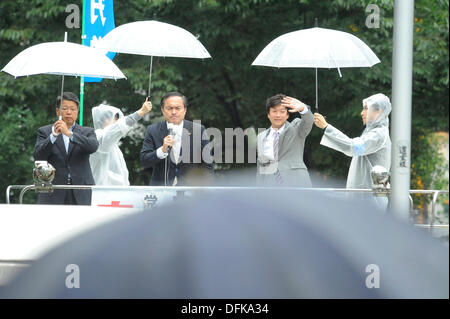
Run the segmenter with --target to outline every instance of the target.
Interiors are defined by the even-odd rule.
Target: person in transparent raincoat
[[[124,116],[120,109],[109,105],[100,104],[92,109],[92,114],[95,131],[99,144],[98,150],[90,156],[90,164],[96,185],[115,185],[126,186],[130,185],[128,178],[129,174],[123,155],[119,147],[119,140],[123,137],[130,131],[133,125],[147,113],[151,111],[152,107],[152,103],[147,99],[139,110],[128,116]]]
[[[363,100],[363,109],[361,113],[363,123],[366,127],[360,137],[352,138],[349,137],[327,122],[321,114],[317,113],[314,114],[314,122],[317,127],[324,129],[324,134],[321,140],[320,144],[339,151],[352,158],[348,174],[346,188],[368,189],[373,189],[373,184],[371,174],[371,169],[376,165],[381,165],[389,171],[391,162],[391,142],[389,134],[389,115],[391,111],[391,104],[389,99],[385,94],[378,93]]]

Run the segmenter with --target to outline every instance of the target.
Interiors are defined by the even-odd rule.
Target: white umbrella
[[[48,42],[35,45],[26,49],[14,57],[2,70],[16,77],[26,76],[40,74],[51,74],[58,75],[79,76],[100,77],[112,79],[117,79],[126,78],[120,70],[112,61],[97,50],[83,45],[67,42]]]
[[[257,57],[251,65],[267,66],[280,68],[295,67],[316,69],[316,108],[318,108],[317,68],[337,68],[340,76],[342,76],[339,68],[352,67],[370,67],[380,62],[380,61],[370,48],[365,43],[355,36],[346,32],[316,27],[307,29],[287,33],[275,39],[266,46]]]
[[[41,74],[47,74],[62,75],[61,97],[63,92],[64,80],[64,75],[73,76],[101,77],[105,78],[116,79],[126,78],[117,66],[106,56],[97,50],[86,46],[68,42],[48,42],[32,46],[19,53],[1,70],[16,77],[18,77]]]
[[[211,56],[202,44],[195,36],[186,30],[177,26],[157,21],[139,21],[122,25],[112,30],[102,39],[97,44],[95,48],[113,52],[151,56],[150,68],[149,89],[148,95],[150,96],[152,67],[153,56],[168,57],[197,58],[211,58]]]

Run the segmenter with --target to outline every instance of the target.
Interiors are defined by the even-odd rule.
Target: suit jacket
[[[184,119],[183,125],[182,142],[180,153],[180,160],[177,165],[171,159],[170,154],[167,159],[167,169],[168,173],[167,186],[172,186],[175,176],[177,177],[177,185],[181,186],[196,185],[204,185],[212,182],[213,172],[212,156],[209,160],[203,157],[201,152],[210,154],[209,141],[203,134],[205,130],[205,126]],[[147,128],[140,156],[143,168],[153,168],[150,185],[164,185],[165,181],[164,175],[165,171],[166,159],[161,159],[157,157],[157,149],[163,145],[163,139],[168,135],[167,122],[164,121],[152,124]]]
[[[279,135],[278,152],[278,161],[265,157],[263,151],[263,142],[270,132],[270,128],[258,134],[257,141],[257,150],[258,154],[257,165],[257,184],[265,186],[275,186],[276,182],[274,173],[279,170],[284,186],[290,186],[311,187],[311,183],[306,165],[303,160],[303,156],[305,140],[312,128],[313,124],[313,116],[310,110],[304,114],[300,118],[296,118],[291,122],[286,121],[284,131]]]
[[[56,170],[55,177],[53,181],[54,185],[66,185],[69,174],[74,185],[95,185],[89,161],[90,154],[94,153],[98,148],[99,145],[93,128],[80,126],[76,123],[72,131],[74,140],[69,143],[68,154],[66,151],[62,134],[58,135],[54,143],[51,142],[50,135],[52,132],[52,124],[39,128],[34,153],[34,160],[45,160],[54,166]],[[64,204],[64,202],[67,190],[54,190],[53,193],[42,193],[38,195],[38,204]],[[91,205],[91,190],[73,190],[74,196],[78,204],[83,205]]]

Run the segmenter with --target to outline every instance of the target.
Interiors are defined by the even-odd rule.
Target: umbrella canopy
[[[292,67],[319,68],[367,67],[369,67],[381,62],[378,58],[366,44],[354,35],[345,32],[315,27],[308,29],[287,33],[277,38],[267,45],[254,61],[252,65],[268,66],[281,68]]]
[[[98,77],[113,79],[117,79],[126,78],[117,66],[108,58],[99,51],[90,47],[68,42],[47,42],[30,47],[21,52],[10,61],[2,70],[3,71],[17,77],[41,74],[47,74],[75,76]]]
[[[350,67],[369,67],[381,62],[378,58],[366,44],[354,35],[345,32],[317,27],[291,32],[278,37],[268,44],[260,53],[253,62],[252,65],[286,68],[291,67],[312,68],[316,68],[316,108],[318,111],[318,91],[317,68],[337,68],[340,76],[342,76],[339,68]]]
[[[139,21],[122,25],[109,32],[96,46],[96,48],[103,49],[113,52],[143,55],[167,57],[200,58],[211,58],[211,56],[202,44],[195,36],[183,28],[173,25],[156,21]]]
[[[153,56],[168,57],[195,58],[211,58],[211,56],[202,44],[195,36],[183,28],[173,25],[156,21],[139,21],[122,25],[109,32],[104,38],[100,40],[96,46],[97,49],[113,52],[151,56],[149,75],[149,85],[148,96],[151,97],[151,80],[153,60]]]

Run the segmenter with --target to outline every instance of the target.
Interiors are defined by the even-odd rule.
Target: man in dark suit
[[[79,105],[79,99],[73,92],[63,92],[61,110],[60,109],[61,98],[59,95],[56,102],[56,113],[59,119],[55,123],[39,128],[34,154],[34,160],[45,160],[54,166],[56,170],[53,185],[95,185],[90,166],[89,159],[90,155],[96,151],[99,145],[93,128],[79,126],[76,122],[78,117]],[[91,190],[54,190],[53,193],[42,193],[38,195],[38,204],[48,204],[87,205],[91,204]]]
[[[205,185],[211,183],[213,174],[213,169],[212,158],[209,149],[209,142],[208,137],[204,134],[205,126],[184,119],[187,111],[187,98],[178,92],[169,92],[161,99],[161,108],[165,121],[152,124],[147,129],[141,153],[141,163],[144,168],[153,168],[150,185],[180,186]]]

